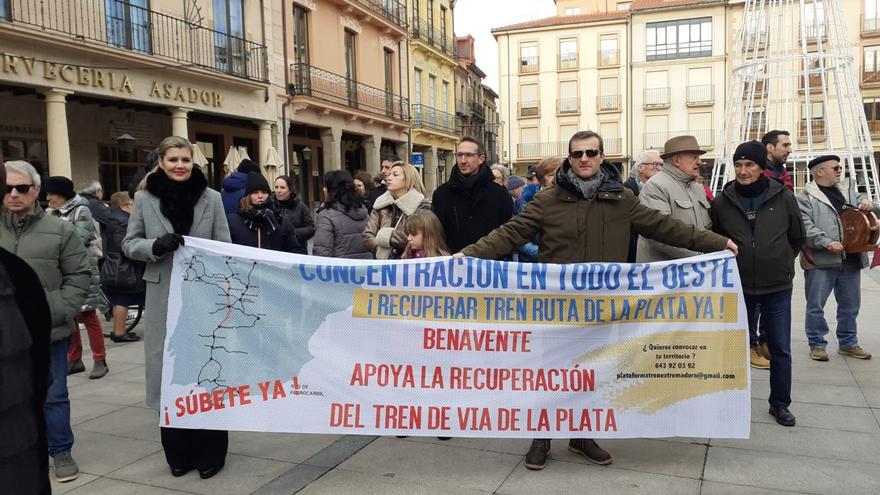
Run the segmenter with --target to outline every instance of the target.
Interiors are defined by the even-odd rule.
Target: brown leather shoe
[[[750,347],[750,364],[752,368],[766,370],[770,369],[770,361],[764,358],[759,351],[760,347]]]
[[[855,346],[847,348],[839,348],[838,353],[842,355],[859,359],[871,359],[872,356],[871,353],[865,351],[859,346]]]
[[[825,349],[819,348],[810,348],[810,355],[811,359],[818,361],[828,361],[829,359],[828,355]]]
[[[551,440],[547,439],[534,439],[525,457],[525,467],[531,470],[540,470],[544,468],[548,457],[551,445]]]
[[[769,361],[771,360],[771,357],[768,344],[767,343],[763,343],[758,346],[758,353],[764,358]]]
[[[596,464],[603,465],[607,465],[613,462],[612,456],[598,445],[593,439],[571,439],[569,443],[568,450],[573,453],[579,454],[583,456],[588,460]]]

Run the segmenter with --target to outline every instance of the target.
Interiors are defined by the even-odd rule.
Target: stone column
[[[272,136],[271,132],[273,121],[259,121],[258,150],[259,156],[257,162],[265,169],[269,149],[272,145]]]
[[[66,96],[74,92],[55,88],[45,91],[47,119],[47,132],[49,171],[50,176],[61,176],[72,178],[71,158],[66,107]]]
[[[322,143],[324,156],[324,171],[336,170],[340,170],[342,166],[341,144],[342,128],[334,127],[321,130],[320,135]]]
[[[178,107],[178,108],[171,108],[172,130],[172,135],[189,139],[188,130],[188,113],[192,111],[192,109]]]
[[[437,186],[437,148],[433,146],[423,150],[424,162],[423,175],[424,173],[423,181],[428,192],[433,192]]]
[[[365,137],[363,141],[363,145],[366,157],[366,169],[371,175],[375,176],[379,174],[381,166],[381,136],[375,135]]]

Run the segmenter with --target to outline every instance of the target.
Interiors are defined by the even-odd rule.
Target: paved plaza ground
[[[365,493],[388,494],[536,494],[699,494],[703,495],[793,493],[826,494],[880,494],[880,290],[880,273],[864,273],[859,335],[861,345],[877,357],[867,362],[840,356],[832,335],[828,349],[832,360],[822,363],[810,360],[803,330],[804,315],[803,278],[795,280],[793,311],[793,411],[799,424],[793,428],[778,426],[768,414],[769,372],[752,369],[752,427],[750,440],[683,438],[656,440],[607,440],[600,442],[616,459],[610,467],[595,466],[567,451],[565,441],[555,441],[547,467],[539,472],[528,471],[522,462],[530,440],[453,439],[444,443],[433,438],[231,433],[226,468],[212,479],[202,481],[194,471],[181,478],[171,477],[159,443],[158,415],[144,405],[143,344],[108,344],[109,375],[99,380],[88,380],[86,373],[70,377],[73,428],[76,438],[73,454],[81,469],[80,478],[68,484],[53,483],[54,493],[89,494],[278,494]],[[831,302],[826,313],[833,318],[835,307]],[[87,353],[85,366],[92,367]]]

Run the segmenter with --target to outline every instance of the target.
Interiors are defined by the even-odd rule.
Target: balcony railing
[[[868,72],[863,70],[862,75],[862,83],[867,84],[880,83],[880,71],[872,71]]]
[[[417,128],[426,128],[450,134],[456,134],[455,116],[422,104],[413,104],[412,107],[411,119],[412,127]]]
[[[471,116],[482,121],[486,120],[485,119],[485,111],[482,105],[477,102],[471,102],[469,106],[470,106]]]
[[[529,57],[521,57],[520,62],[519,73],[534,73],[538,72],[539,68],[539,56],[531,56]]]
[[[804,36],[807,42],[816,42],[820,38],[824,39],[827,35],[827,30],[824,22],[815,21],[802,24]]]
[[[79,0],[75,2],[68,0],[0,0],[0,20],[34,27],[46,32],[66,35],[72,38],[145,54],[186,65],[190,65],[257,81],[267,81],[267,51],[264,45],[200,26],[178,18],[118,0]]]
[[[453,58],[457,58],[455,39],[448,34],[450,33],[444,33],[434,27],[433,24],[424,19],[414,16],[411,21],[410,28],[410,33],[412,38],[423,42],[433,47],[433,48],[446,55]]]
[[[622,155],[622,138],[616,137],[603,137],[604,155]]]
[[[597,111],[613,111],[620,110],[620,95],[601,95],[597,97]]]
[[[615,66],[619,65],[619,49],[607,49],[605,50],[599,50],[598,55],[598,63],[599,67],[604,67]]]
[[[714,85],[708,84],[710,85],[696,85],[687,87],[687,105],[691,106],[710,105],[714,103]]]
[[[676,136],[687,135],[691,135],[695,137],[701,149],[706,149],[714,147],[714,129],[704,129],[684,131],[670,131],[648,132],[643,132],[643,145],[644,149],[662,149],[667,140]]]
[[[469,104],[463,101],[456,101],[456,114],[463,116],[469,116],[470,108]]]
[[[824,141],[826,136],[825,119],[820,117],[821,118],[806,119],[804,118],[800,119],[799,124],[798,140],[805,143],[808,139],[808,133],[811,133],[813,141]]]
[[[578,68],[578,58],[577,53],[559,54],[558,63],[558,70],[570,70]]]
[[[540,113],[539,109],[540,105],[540,101],[520,101],[519,104],[519,116],[522,117],[536,116]]]
[[[528,159],[532,158],[536,159],[557,156],[566,156],[568,151],[568,141],[560,141],[556,142],[528,143],[517,143],[517,155],[519,159]]]
[[[763,80],[758,80],[749,82],[747,81],[744,86],[743,99],[750,99],[750,93],[753,93],[756,101],[767,98],[768,94],[768,86],[767,81],[762,79]]]
[[[880,33],[880,17],[868,17],[863,14],[861,17],[861,34],[876,34]]]
[[[291,65],[292,86],[291,91],[294,96],[306,96],[336,104],[358,109],[378,115],[405,121],[410,120],[408,99],[356,81],[347,77],[305,64],[297,63]]]
[[[407,10],[406,3],[399,0],[354,0],[359,4],[361,4],[391,22],[405,29],[407,28]]]
[[[565,98],[557,99],[557,114],[575,114],[580,112],[580,99],[576,97],[574,98]]]
[[[665,87],[663,88],[649,88],[644,90],[644,95],[643,108],[668,108],[670,104],[670,87]]]

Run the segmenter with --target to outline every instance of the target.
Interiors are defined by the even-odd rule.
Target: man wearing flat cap
[[[701,150],[694,136],[685,135],[672,138],[667,141],[660,156],[664,163],[661,171],[651,177],[642,189],[639,200],[644,205],[701,230],[709,229],[711,225],[709,211],[710,205],[703,187],[695,180],[700,174],[700,168],[703,163],[700,157],[706,152]],[[636,258],[638,262],[652,262],[684,258],[701,254],[688,249],[672,246],[640,235],[638,243]]]
[[[787,189],[783,182],[768,178],[764,172],[766,164],[766,147],[757,141],[749,141],[738,146],[733,156],[735,180],[726,184],[714,200],[711,215],[713,230],[733,240],[739,248],[737,264],[741,279],[750,329],[756,327],[759,315],[771,358],[768,364],[770,371],[770,385],[769,412],[782,426],[795,426],[795,417],[788,409],[791,402],[791,304],[794,261],[804,241],[805,233],[800,211],[793,193]],[[751,357],[753,363],[757,352],[757,336],[750,333]]]
[[[805,272],[805,288],[807,304],[805,326],[811,358],[818,361],[828,361],[826,334],[829,330],[824,314],[824,305],[833,290],[837,304],[837,326],[838,354],[860,359],[871,359],[871,354],[863,350],[858,343],[856,323],[860,307],[860,271],[868,265],[867,253],[844,253],[842,224],[839,215],[846,209],[855,208],[880,215],[878,206],[858,197],[854,178],[842,181],[842,168],[839,157],[834,155],[822,155],[809,162],[809,167],[814,180],[806,184],[797,197],[806,230],[806,253],[801,258],[801,265]]]

